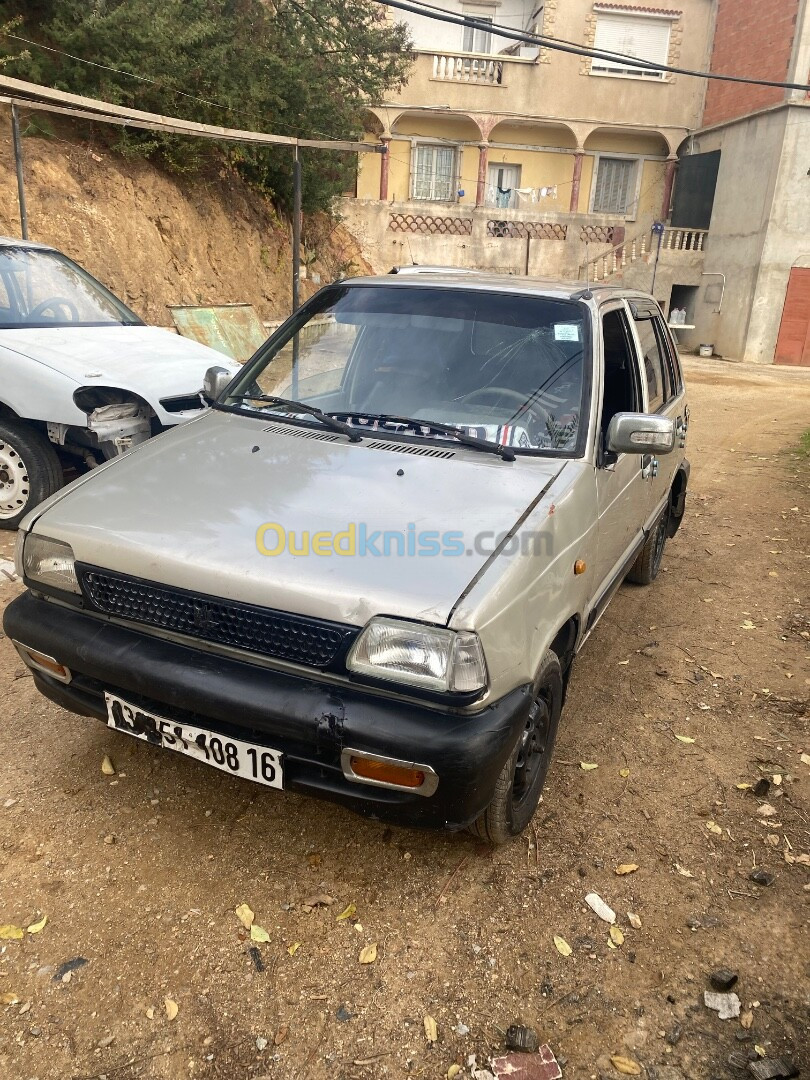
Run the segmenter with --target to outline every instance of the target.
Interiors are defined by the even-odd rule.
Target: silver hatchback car
[[[206,378],[211,411],[97,469],[42,505],[22,523],[17,563],[28,590],[7,608],[3,624],[44,694],[69,710],[100,719],[113,728],[270,787],[314,794],[392,822],[472,831],[496,844],[520,833],[534,815],[548,769],[573,661],[624,578],[646,585],[657,575],[665,542],[683,518],[689,467],[683,455],[689,416],[677,349],[653,298],[622,289],[470,274],[422,273],[345,281],[323,288],[264,345],[236,376],[213,368]]]

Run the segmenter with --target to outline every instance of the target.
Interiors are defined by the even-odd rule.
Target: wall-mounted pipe
[[[718,272],[702,272],[700,276],[716,276],[722,278],[722,287],[720,300],[714,313],[719,314],[721,313],[722,305],[724,297],[726,285],[726,275]]]

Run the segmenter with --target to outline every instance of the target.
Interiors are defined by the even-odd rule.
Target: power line
[[[150,85],[159,86],[177,95],[206,106],[224,111],[236,116],[242,116],[254,122],[264,122],[255,114],[200,97],[178,89],[167,82],[123,69],[89,60],[58,48],[41,43],[13,33],[7,33],[7,37],[57,55],[66,57],[81,64],[125,76]],[[274,118],[274,125],[288,128],[288,131],[295,132],[294,126]],[[313,133],[325,139],[332,139],[335,137],[314,129]]]
[[[373,2],[445,23],[491,32],[497,29],[497,36],[529,44],[536,44],[547,49],[584,57],[624,63],[631,67],[712,80],[806,92],[810,92],[810,84],[787,83],[719,73],[700,71],[647,61],[634,56],[582,46],[560,39],[552,38],[523,31],[517,32],[498,23],[481,21],[469,15],[457,15],[445,9],[414,1],[410,4],[404,0],[373,0]],[[497,54],[491,58],[497,61]]]

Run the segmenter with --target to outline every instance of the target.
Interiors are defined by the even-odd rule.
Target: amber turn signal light
[[[51,675],[58,680],[65,683],[70,682],[72,677],[70,670],[65,666],[52,657],[32,649],[18,642],[13,642],[22,658],[28,666]]]
[[[579,575],[583,574],[586,570],[587,566],[585,560],[576,560],[574,564],[574,574]]]
[[[352,756],[350,760],[351,768],[355,775],[362,778],[409,789],[414,789],[422,787],[425,781],[425,774],[422,770],[395,765],[371,759]]]

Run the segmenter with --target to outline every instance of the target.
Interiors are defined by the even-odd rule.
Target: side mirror
[[[607,433],[607,450],[616,453],[653,454],[668,454],[674,449],[676,437],[675,422],[668,418],[650,414],[638,413],[618,413],[611,418]]]
[[[212,366],[205,372],[203,387],[203,394],[206,399],[210,401],[217,400],[227,385],[231,382],[234,377],[233,373],[226,368],[221,366]]]

